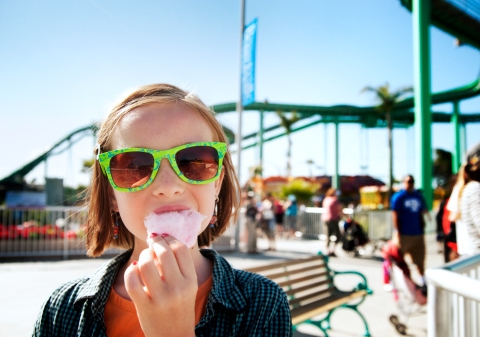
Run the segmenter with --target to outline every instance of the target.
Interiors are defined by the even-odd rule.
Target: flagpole
[[[243,95],[242,72],[243,48],[243,40],[245,25],[245,0],[241,0],[241,21],[240,44],[240,60],[239,67],[240,71],[239,88],[239,95],[236,108],[238,117],[238,121],[236,138],[237,148],[237,176],[241,185],[241,166],[242,132],[242,113],[243,109],[242,102]]]
[[[243,61],[243,38],[245,26],[245,0],[241,0],[241,19],[240,42],[240,50],[239,67],[240,71],[239,86],[239,95],[236,108],[238,117],[237,133],[235,138],[237,145],[237,177],[241,187],[241,170],[242,136],[242,117],[243,105],[242,107],[243,91],[242,77],[243,67],[242,65]],[[237,220],[237,225],[235,231],[235,250],[238,251],[239,249],[240,231],[240,216]],[[241,189],[238,192],[239,196],[239,200],[242,201],[242,194]]]

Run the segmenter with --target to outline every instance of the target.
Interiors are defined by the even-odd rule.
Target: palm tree
[[[285,132],[287,136],[288,141],[287,156],[287,177],[291,177],[291,148],[292,144],[291,135],[292,125],[299,120],[299,117],[295,111],[292,112],[291,116],[287,116],[284,111],[275,111],[280,119],[281,121],[281,125],[285,128]]]
[[[446,187],[450,181],[453,174],[452,169],[452,153],[448,151],[441,149],[435,149],[435,158],[433,164],[433,175],[436,180],[437,186]]]
[[[400,97],[408,93],[414,92],[412,87],[406,87],[398,89],[397,91],[391,92],[389,86],[388,82],[384,85],[376,88],[368,86],[362,89],[362,92],[370,91],[375,93],[377,100],[381,103],[376,107],[380,112],[385,115],[385,119],[387,123],[388,135],[389,163],[389,173],[388,194],[389,200],[392,195],[393,189],[393,138],[392,140],[393,123],[391,114],[396,104]]]

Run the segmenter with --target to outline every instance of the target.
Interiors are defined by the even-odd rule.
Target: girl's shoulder
[[[98,269],[93,274],[72,280],[63,284],[56,289],[43,304],[34,329],[34,336],[38,336],[77,335],[77,329],[84,327],[90,329],[96,328],[101,329],[100,325],[91,322],[101,322],[101,318],[97,320],[92,318],[93,315],[101,316],[114,279],[120,265],[129,258],[131,251],[128,251],[107,262]],[[89,333],[86,335],[93,335]]]
[[[85,285],[89,281],[89,277],[86,276],[81,278],[75,279],[67,282],[58,287],[50,296],[45,304],[51,310],[56,308],[59,309],[73,306],[79,297]]]
[[[238,283],[239,287],[243,289],[244,294],[248,297],[255,297],[261,294],[266,297],[273,299],[277,299],[285,297],[286,295],[283,289],[276,283],[270,279],[262,275],[244,270],[238,269],[234,269]]]
[[[33,336],[46,336],[69,335],[65,332],[68,331],[72,335],[76,332],[82,311],[77,308],[76,304],[83,285],[88,281],[88,278],[79,278],[65,283],[56,289],[43,304],[34,327],[34,331]]]
[[[69,281],[61,285],[50,295],[49,299],[45,302],[44,306],[54,309],[56,308],[60,309],[70,307],[77,304],[83,300],[89,298],[97,298],[102,300],[108,297],[109,292],[119,267],[130,256],[131,252],[128,251],[106,262],[92,274],[83,276],[79,278]]]

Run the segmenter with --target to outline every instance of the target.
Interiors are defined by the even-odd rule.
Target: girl
[[[43,306],[35,327],[34,336],[182,336],[292,336],[290,311],[285,293],[273,282],[258,275],[234,269],[213,250],[198,248],[207,246],[226,229],[231,217],[236,218],[239,206],[238,196],[239,186],[229,154],[226,150],[227,140],[220,125],[206,105],[195,96],[171,85],[157,84],[140,88],[128,96],[113,109],[99,130],[92,183],[89,192],[89,211],[87,227],[87,251],[90,256],[100,256],[109,246],[128,249],[98,270],[94,275],[67,283],[55,291]],[[191,249],[167,233],[150,233],[148,246],[144,219],[151,213],[179,212],[193,210],[208,216],[202,221],[197,241]]]

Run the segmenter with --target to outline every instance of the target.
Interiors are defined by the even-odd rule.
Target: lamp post
[[[242,113],[243,109],[242,100],[243,96],[242,73],[242,65],[243,43],[243,38],[245,26],[245,0],[241,0],[241,19],[240,42],[240,66],[239,89],[239,95],[238,99],[237,106],[238,121],[236,138],[237,146],[237,174],[238,180],[241,185],[241,163],[242,141]],[[235,250],[239,250],[239,243],[240,235],[239,231],[240,225],[240,217],[238,217],[237,222],[235,233]],[[242,190],[238,190],[238,197],[240,201],[242,197],[241,192]]]
[[[243,42],[243,38],[245,26],[245,0],[241,0],[241,19],[240,42],[240,66],[239,95],[237,105],[238,122],[237,129],[236,139],[237,145],[237,175],[239,182],[241,178],[241,154],[242,144],[241,146],[242,140],[242,113],[243,109],[242,102],[243,93],[242,78],[242,64]]]

